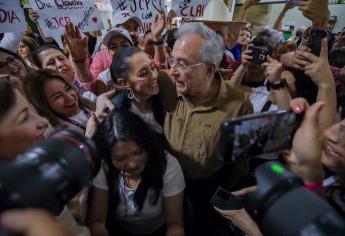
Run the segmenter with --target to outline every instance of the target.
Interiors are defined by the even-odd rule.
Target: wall
[[[297,7],[293,9],[292,9],[286,13],[285,17],[283,20],[283,24],[281,25],[290,24],[295,25],[295,29],[299,27],[300,26],[307,26],[311,25],[311,21],[304,17],[298,9]],[[336,5],[329,5],[329,9],[331,13],[331,15],[336,15],[338,19],[337,18],[337,22],[333,31],[336,32],[341,31],[342,28],[345,27],[345,4],[338,4]],[[272,4],[271,6],[271,10],[269,18],[268,25],[273,26],[274,22],[284,5],[285,4]]]

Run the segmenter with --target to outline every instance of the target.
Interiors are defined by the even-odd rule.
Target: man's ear
[[[213,77],[215,73],[217,70],[217,66],[214,64],[208,64],[207,67],[207,74]]]
[[[128,88],[129,86],[128,82],[124,79],[120,79],[122,78],[118,79],[117,78],[118,85],[125,88]]]

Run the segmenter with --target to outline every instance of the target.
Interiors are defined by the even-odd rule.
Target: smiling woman
[[[79,95],[79,94],[69,79],[63,74],[53,70],[46,69],[42,70],[38,70],[24,78],[24,90],[31,103],[33,104],[40,114],[48,119],[54,127],[67,127],[75,129],[84,134],[86,128],[86,124],[91,115],[91,113],[94,109],[94,104]]]
[[[32,107],[29,104],[25,97],[12,87],[10,80],[5,78],[0,78],[0,164],[2,164],[13,159],[18,154],[22,152],[36,142],[41,141],[48,126],[48,122],[33,111]]]
[[[16,77],[20,79],[23,79],[30,69],[26,66],[25,62],[15,53],[4,48],[0,47],[0,74],[8,74],[8,75]]]

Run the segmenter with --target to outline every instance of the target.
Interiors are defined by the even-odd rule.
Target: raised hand
[[[164,30],[166,21],[165,18],[164,10],[160,9],[162,10],[155,16],[153,23],[152,21],[151,29],[153,40],[159,40],[163,31]]]
[[[65,27],[65,29],[64,38],[68,46],[73,60],[77,63],[88,61],[87,60],[89,56],[88,47],[88,38],[86,37],[82,38],[79,28],[71,23],[68,23]]]
[[[252,49],[251,51],[250,46],[254,46],[252,44],[248,44],[246,48],[243,52],[241,56],[242,65],[246,67],[248,66],[250,62],[253,58],[252,53]]]
[[[270,83],[274,84],[275,83],[280,83],[281,81],[281,75],[283,67],[282,65],[283,64],[278,61],[273,59],[269,56],[267,56],[267,62],[263,63],[262,66],[265,70],[265,73],[266,77]]]
[[[328,0],[300,0],[299,3],[299,8],[298,8],[306,18],[310,19],[313,23],[313,25],[321,28],[326,27],[329,17],[330,13],[328,7]]]
[[[261,1],[259,0],[245,0],[244,4],[243,2],[243,7],[245,8],[249,8],[254,5],[258,3],[259,2]]]
[[[329,87],[334,85],[333,75],[332,75],[329,64],[328,59],[328,50],[327,37],[322,40],[321,52],[319,57],[309,52],[305,51],[297,51],[297,54],[298,58],[305,58],[305,65],[304,67],[305,75],[309,76],[312,79],[316,86],[321,87]]]
[[[323,179],[323,174],[321,162],[322,143],[323,135],[319,125],[319,121],[320,113],[326,103],[322,102],[318,102],[309,107],[307,101],[302,98],[298,98],[291,101],[291,106],[295,113],[300,113],[305,112],[304,119],[301,125],[298,129],[293,139],[292,147],[290,155],[284,157],[290,169],[300,176],[306,182],[317,182]]]

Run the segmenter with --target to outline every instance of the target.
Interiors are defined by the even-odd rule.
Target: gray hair
[[[186,23],[179,27],[175,35],[176,40],[185,36],[185,35],[196,34],[200,36],[204,39],[201,47],[199,50],[200,60],[205,63],[214,64],[218,67],[222,59],[224,53],[225,47],[224,40],[214,31],[202,23],[193,22],[195,23]]]

